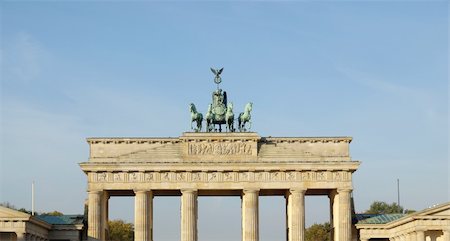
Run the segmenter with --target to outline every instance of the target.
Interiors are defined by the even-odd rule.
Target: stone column
[[[288,206],[287,210],[288,214],[287,213],[288,219],[288,241],[305,241],[305,204],[304,202],[306,189],[292,189],[288,191]]]
[[[88,194],[88,240],[93,241],[97,240],[101,240],[101,228],[102,230],[101,203],[102,191],[89,191]]]
[[[339,239],[339,196],[335,188],[334,190],[330,190],[329,196],[330,200],[330,222],[331,228],[330,237],[332,241],[338,241]]]
[[[107,191],[103,191],[101,199],[101,220],[102,224],[101,233],[101,239],[104,240],[109,240],[109,230],[108,223],[109,217],[108,219],[109,213],[109,194]]]
[[[351,217],[351,199],[350,197],[351,189],[347,188],[345,189],[338,189],[339,201],[339,237],[338,241],[350,241],[352,237],[352,231],[351,226],[352,228]]]
[[[198,206],[198,202],[197,198],[198,194],[196,189],[187,189],[185,190],[181,190],[182,194],[181,199],[181,241],[197,241],[197,226]]]
[[[450,230],[443,230],[443,241],[450,241]]]
[[[258,207],[259,189],[244,189],[242,197],[242,241],[259,241],[259,212]]]
[[[425,241],[425,232],[423,230],[420,230],[416,231],[416,233],[417,241]]]
[[[26,240],[25,237],[26,239],[26,234],[18,232],[17,234],[16,232],[17,240],[18,241],[25,241]]]
[[[152,210],[153,204],[152,202],[153,198],[153,193],[150,191],[139,190],[135,192],[135,236],[134,241],[152,241],[153,214]]]

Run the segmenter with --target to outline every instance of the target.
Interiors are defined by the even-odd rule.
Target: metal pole
[[[398,198],[398,202],[397,203],[399,207],[400,205],[400,192],[399,179],[397,179],[397,184]]]
[[[34,187],[35,183],[33,180],[32,185],[32,215],[34,216],[35,211],[34,200]]]

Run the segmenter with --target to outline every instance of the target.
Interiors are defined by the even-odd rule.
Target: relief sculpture
[[[181,182],[246,182],[251,181],[274,182],[310,181],[330,181],[335,182],[346,181],[350,180],[350,174],[347,172],[337,171],[333,172],[327,171],[286,171],[264,172],[258,171],[254,172],[244,171],[235,172],[231,171],[219,172],[176,172],[165,171],[161,172],[148,172],[140,174],[139,172],[133,172],[127,173],[121,172],[109,174],[105,172],[96,173],[93,177],[96,182],[106,182],[110,181],[117,182],[122,182],[125,180],[129,180],[126,182]]]
[[[188,150],[188,155],[252,155],[252,145],[246,143],[238,142],[233,143],[189,143]]]

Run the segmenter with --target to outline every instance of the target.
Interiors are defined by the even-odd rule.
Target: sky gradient
[[[179,136],[190,127],[188,105],[193,101],[201,112],[205,112],[215,85],[209,67],[224,67],[222,87],[228,94],[228,99],[234,103],[235,113],[243,110],[245,103],[253,101],[253,130],[263,136],[352,136],[351,151],[352,158],[363,162],[353,178],[355,207],[358,212],[365,211],[374,200],[392,203],[397,200],[396,179],[401,179],[401,205],[408,209],[420,210],[436,204],[449,201],[449,108],[448,55],[449,2],[445,1],[300,1],[264,2],[216,1],[129,2],[75,1],[67,2],[41,1],[2,1],[0,5],[1,49],[1,121],[0,202],[9,202],[18,207],[31,208],[31,181],[36,181],[36,205],[39,212],[57,210],[67,213],[82,213],[86,192],[86,177],[77,164],[88,159],[87,137],[130,137]],[[203,198],[199,200],[199,240],[240,240],[240,198]],[[179,240],[179,198],[155,198],[155,240]],[[261,201],[261,241],[284,239],[284,200],[280,197],[263,197]],[[307,197],[307,224],[327,221],[329,212],[327,197]],[[133,198],[112,198],[111,203],[111,217],[133,221]]]

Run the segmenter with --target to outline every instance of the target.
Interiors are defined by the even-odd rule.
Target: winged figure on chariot
[[[234,123],[235,120],[233,110],[233,103],[227,101],[227,93],[220,88],[219,85],[222,81],[220,76],[223,71],[223,68],[219,69],[215,69],[211,68],[211,70],[215,76],[214,81],[217,85],[217,90],[212,92],[212,103],[208,105],[208,109],[205,116],[206,124],[206,132],[222,132],[222,125],[226,125],[227,132],[235,132]],[[251,128],[251,124],[250,119],[251,117],[250,112],[252,108],[252,103],[247,103],[244,113],[240,113],[237,119],[239,123],[239,132],[248,131],[245,127],[246,122],[250,124],[249,129]],[[202,127],[201,123],[203,120],[203,115],[195,110],[195,105],[191,103],[191,126],[196,132],[201,131]],[[197,123],[197,128],[194,129],[192,125],[194,121]]]

